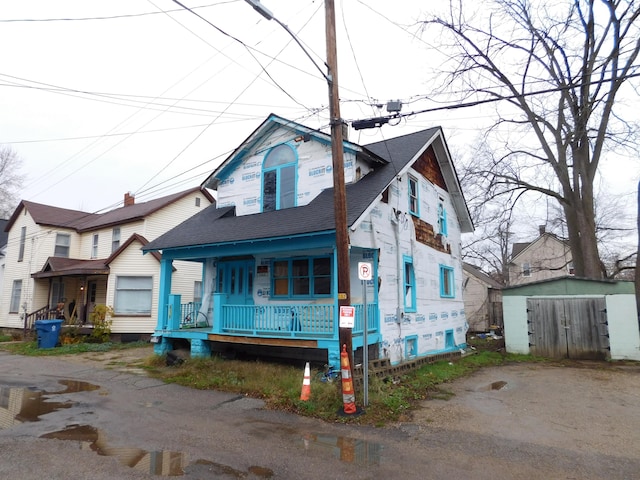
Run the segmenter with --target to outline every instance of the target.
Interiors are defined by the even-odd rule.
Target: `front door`
[[[218,262],[218,292],[227,293],[227,303],[231,305],[253,305],[253,282],[255,263],[253,259],[244,260],[224,261]]]

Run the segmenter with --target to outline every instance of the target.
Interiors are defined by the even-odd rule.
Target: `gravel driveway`
[[[462,431],[505,440],[525,446],[567,450],[581,454],[607,456],[637,462],[640,457],[640,365],[618,365],[600,362],[578,362],[569,364],[519,364],[483,369],[471,376],[443,386],[455,395],[448,400],[430,400],[422,403],[422,408],[416,411],[413,420],[416,424],[452,431]],[[613,478],[640,478],[640,471],[633,477],[608,477]],[[578,476],[561,478],[582,478]]]

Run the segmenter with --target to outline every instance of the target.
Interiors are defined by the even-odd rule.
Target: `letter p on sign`
[[[367,281],[372,279],[372,267],[371,263],[365,262],[359,262],[358,265],[358,275],[360,280],[367,280]]]

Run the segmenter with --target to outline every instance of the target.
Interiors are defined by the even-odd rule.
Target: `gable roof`
[[[190,246],[219,244],[238,241],[247,241],[335,231],[334,206],[334,188],[328,188],[323,191],[307,205],[269,212],[236,216],[234,207],[217,208],[212,205],[149,243],[142,250],[149,251]],[[347,227],[353,227],[397,176],[406,170],[428,146],[437,140],[443,143],[441,128],[437,127],[361,147],[357,146],[363,155],[376,160],[375,169],[356,182],[346,185]],[[460,187],[454,170],[445,177],[448,186],[454,191]],[[464,209],[458,213],[462,225],[472,225],[465,204]],[[217,177],[215,171],[203,185],[213,186]],[[245,143],[235,151],[246,151]],[[255,131],[247,140],[254,142]],[[449,185],[453,174],[456,184]]]
[[[195,192],[200,192],[214,204],[214,199],[208,191],[200,187],[195,187],[190,189],[146,202],[121,207],[102,214],[90,213],[51,206],[23,200],[19,204],[5,227],[5,231],[8,232],[22,210],[26,208],[37,225],[72,229],[79,233],[140,220],[182,198]]]
[[[465,262],[463,262],[463,271],[472,276],[476,278],[486,284],[491,288],[498,289],[502,289],[503,287],[502,285],[490,276],[485,273],[475,266]]]
[[[137,234],[133,234],[115,251],[107,259],[94,259],[88,260],[58,257],[49,257],[46,261],[41,270],[31,275],[34,278],[46,278],[50,277],[80,275],[84,276],[89,275],[107,275],[110,271],[109,265],[134,242],[138,241],[143,247],[149,243],[144,236]],[[153,257],[160,261],[162,256],[157,252],[152,252]]]
[[[280,130],[291,132],[288,138],[283,134],[280,143],[295,139],[313,139],[325,144],[331,144],[331,136],[323,132],[316,130],[286,119],[272,113],[230,154],[201,185],[206,188],[217,189],[218,184],[231,172],[239,165],[248,153],[257,145],[273,132]],[[367,155],[359,145],[345,140],[343,143],[345,149],[355,152],[361,155]],[[385,163],[381,158],[373,157],[368,159],[374,163],[380,162]]]
[[[32,274],[32,278],[46,278],[59,276],[82,275],[104,275],[109,273],[109,268],[105,265],[105,261],[97,259],[91,260],[85,260],[57,257],[49,257],[40,271]]]
[[[548,232],[543,232],[539,237],[534,240],[530,242],[524,242],[514,243],[512,246],[512,251],[510,263],[514,263],[521,254],[540,241],[544,238],[548,238],[556,241],[564,245],[568,246],[568,242],[562,239],[556,235]]]

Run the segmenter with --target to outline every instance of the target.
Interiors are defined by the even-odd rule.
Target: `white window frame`
[[[26,243],[26,226],[22,226],[24,227],[21,227],[20,240],[19,249],[18,262],[22,262],[24,258],[25,249]]]
[[[120,227],[114,227],[112,230],[112,244],[111,253],[115,252],[120,246],[121,236],[121,231]]]
[[[115,288],[114,311],[116,315],[139,316],[151,316],[153,297],[153,276],[116,276]]]
[[[92,260],[98,258],[98,250],[99,238],[99,234],[94,234],[92,238],[91,256]]]
[[[71,235],[63,233],[57,233],[56,236],[54,251],[54,257],[69,258],[70,256]],[[66,245],[62,240],[66,238]]]
[[[21,297],[22,289],[22,280],[18,279],[13,281],[11,297],[10,304],[9,313],[19,313]]]
[[[522,276],[525,277],[531,277],[531,264],[528,262],[524,262],[522,265]]]

